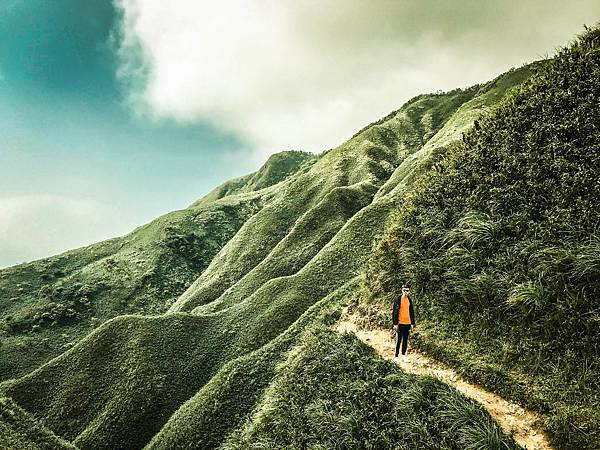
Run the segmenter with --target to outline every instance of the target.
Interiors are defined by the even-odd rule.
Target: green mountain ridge
[[[247,192],[257,191],[279,183],[303,168],[311,164],[315,159],[315,155],[306,152],[296,151],[284,151],[270,156],[263,166],[256,172],[227,181],[211,191],[205,196],[191,205],[191,207],[209,203],[227,196]]]
[[[339,336],[329,329],[345,305],[353,305],[373,324],[389,311],[387,301],[401,282],[398,272],[411,279],[425,300],[420,313],[431,317],[415,342],[437,355],[431,331],[448,340],[441,327],[452,328],[453,317],[433,304],[420,272],[429,273],[425,265],[407,266],[397,260],[407,244],[429,238],[428,229],[417,226],[421,205],[415,203],[430,181],[437,190],[456,173],[446,160],[483,147],[475,137],[484,129],[497,131],[497,139],[485,142],[492,148],[510,137],[501,127],[512,105],[546,82],[570,53],[566,50],[550,60],[512,70],[487,83],[446,93],[417,96],[393,113],[361,130],[345,143],[320,155],[286,152],[272,156],[258,172],[227,182],[184,210],[169,213],[123,237],[0,271],[0,301],[2,344],[0,348],[0,392],[47,429],[81,449],[180,448],[396,448],[400,441],[408,448],[518,448],[511,438],[503,434],[485,411],[449,387],[425,377],[410,376],[383,360],[350,335]],[[585,448],[567,420],[548,427],[564,449],[575,443]],[[572,48],[583,48],[578,64],[596,63],[598,44],[594,30]],[[580,76],[580,86],[587,86],[591,106],[598,91],[589,77]],[[470,222],[463,221],[453,239],[468,235]],[[446,200],[458,202],[469,190],[463,187]],[[397,238],[399,231],[415,233],[407,239]],[[482,356],[495,354],[481,345]],[[564,108],[580,110],[576,101]],[[485,316],[489,308],[472,309]],[[484,168],[489,161],[480,158],[477,163]],[[403,222],[410,212],[415,222]],[[590,433],[598,432],[592,419]],[[412,425],[399,429],[398,421]]]
[[[127,313],[156,314],[164,312],[181,292],[198,276],[224,244],[235,234],[245,220],[261,208],[269,194],[266,190],[220,199],[212,203],[169,213],[125,236],[67,252],[57,256],[0,270],[0,306],[2,313],[0,328],[3,335],[0,351],[0,378],[4,379],[24,374],[64,351],[103,322],[118,315]]]
[[[171,307],[164,319],[124,317],[109,321],[70,351],[23,378],[6,384],[6,393],[38,415],[52,430],[84,448],[111,448],[140,447],[147,443],[181,404],[238,356],[267,347],[299,319],[308,308],[356,276],[384,228],[393,204],[404,191],[398,187],[417,176],[417,168],[426,164],[428,152],[422,152],[408,161],[411,170],[402,169],[402,164],[441,129],[443,122],[430,120],[434,112],[444,111],[449,116],[478,93],[487,94],[498,87],[492,82],[486,86],[421,97],[385,121],[368,128],[345,144],[320,156],[297,172],[264,190],[228,194],[216,202],[260,197],[261,207],[251,215],[202,273]],[[138,332],[145,336],[165,335],[161,342],[187,342],[189,347],[178,353],[170,343],[161,351],[185,355],[181,360],[185,367],[194,367],[196,374],[184,376],[173,363],[158,370],[155,358],[138,347]],[[147,384],[156,378],[184,380],[164,397],[170,400],[166,406],[152,403],[145,409],[138,404],[143,391],[154,389]],[[376,203],[372,201],[380,187],[384,186],[398,167],[404,175],[395,177],[393,190]],[[106,360],[105,352],[117,349],[101,343],[105,338],[129,349],[113,362]],[[130,359],[140,351],[144,355],[125,365],[136,367],[135,376],[117,371],[124,358]],[[89,361],[102,366],[100,382],[89,379]],[[516,83],[530,75],[529,68],[508,75]],[[109,417],[127,417],[132,426],[112,423]],[[84,411],[70,406],[71,398],[80,398]],[[213,430],[203,438],[216,443],[219,437]],[[55,389],[48,393],[48,383],[38,384],[40,380],[50,380]],[[277,351],[280,359],[293,342]],[[183,311],[193,312],[192,316],[179,316]],[[182,322],[171,326],[174,316]],[[182,335],[180,327],[192,329]],[[253,402],[245,408],[251,413]],[[154,341],[151,348],[161,348]],[[461,137],[457,130],[454,139]],[[225,412],[213,411],[216,416]]]

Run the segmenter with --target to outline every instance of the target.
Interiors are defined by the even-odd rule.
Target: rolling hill
[[[0,392],[36,426],[82,449],[263,448],[442,448],[518,449],[482,408],[447,385],[427,377],[409,375],[385,361],[351,335],[339,335],[330,328],[348,303],[364,316],[364,326],[380,325],[399,284],[410,279],[416,289],[423,326],[417,337],[418,346],[460,368],[481,383],[551,415],[547,428],[561,447],[590,445],[572,428],[584,423],[583,433],[594,438],[598,434],[597,407],[592,392],[597,382],[597,335],[595,241],[589,237],[597,220],[598,130],[598,30],[592,30],[552,59],[515,69],[479,86],[416,97],[394,112],[364,128],[343,144],[319,155],[288,151],[274,156],[254,174],[227,182],[184,210],[165,215],[123,237],[0,271],[1,344],[0,349]],[[563,356],[557,356],[558,370],[547,377],[549,366],[531,365],[553,336],[559,336],[578,363],[563,371]],[[571,309],[577,316],[552,309],[552,294],[582,255],[587,255],[574,288]],[[538,402],[529,400],[521,381],[547,383],[559,380],[567,387],[556,410],[548,407],[556,393],[532,390]],[[553,255],[542,272],[533,265],[523,272],[526,250]],[[586,314],[579,339],[561,332],[561,323],[580,324],[580,314]],[[539,297],[531,274],[540,272],[549,277]],[[575,233],[565,248],[559,246],[566,229]],[[519,379],[507,365],[514,360]]]
[[[270,158],[260,170],[242,180],[231,181],[217,188],[189,208],[167,214],[125,236],[64,253],[57,256],[0,270],[0,307],[3,314],[0,326],[3,333],[3,344],[0,348],[0,379],[22,375],[64,351],[106,320],[125,313],[158,314],[164,312],[204,269],[226,242],[232,238],[246,220],[262,207],[272,195],[269,188],[313,159],[312,155],[300,152],[284,152]]]

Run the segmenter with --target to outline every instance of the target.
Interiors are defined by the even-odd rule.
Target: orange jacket
[[[415,325],[415,319],[413,303],[411,298],[407,294],[406,301],[408,301],[408,311],[406,311],[406,303],[402,304],[402,297],[396,298],[393,305],[392,315],[392,319],[393,325],[402,324],[408,324]],[[405,308],[401,308],[402,305]]]

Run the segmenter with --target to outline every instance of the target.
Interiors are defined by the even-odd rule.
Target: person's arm
[[[414,328],[415,324],[415,317],[413,303],[412,299],[409,296],[409,309],[411,324]]]
[[[392,311],[392,322],[393,326],[397,325],[398,321],[399,300],[399,299],[396,298],[394,301]]]

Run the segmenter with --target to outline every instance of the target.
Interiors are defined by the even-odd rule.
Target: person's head
[[[404,294],[408,295],[410,293],[410,289],[408,285],[407,284],[403,284],[402,287],[402,292],[403,296]]]

